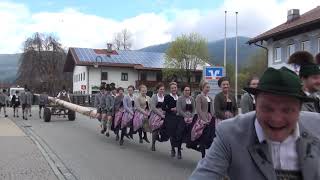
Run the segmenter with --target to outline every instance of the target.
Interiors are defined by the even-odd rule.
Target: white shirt
[[[299,170],[298,154],[296,148],[296,143],[300,135],[299,127],[298,122],[296,128],[293,134],[288,137],[287,139],[282,142],[278,142],[272,141],[267,139],[264,133],[262,128],[257,119],[255,121],[255,128],[258,139],[260,143],[261,143],[266,140],[269,146],[271,154],[272,154],[273,167],[276,169],[287,170]]]
[[[192,104],[191,99],[189,96],[187,99],[186,97],[186,104]]]
[[[176,95],[174,96],[171,92],[170,95],[171,96],[173,97],[175,101],[178,99],[178,95]]]
[[[158,93],[157,96],[158,102],[164,102],[164,96],[162,96],[160,97]]]

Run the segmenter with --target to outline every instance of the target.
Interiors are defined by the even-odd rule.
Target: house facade
[[[256,45],[267,49],[268,57],[268,67],[281,68],[282,66],[286,66],[298,72],[299,68],[292,65],[287,65],[288,59],[294,52],[299,51],[307,51],[314,55],[318,54],[320,51],[320,6],[319,6],[301,15],[300,14],[298,9],[292,9],[288,11],[287,18],[286,22],[251,39],[248,43]]]
[[[170,80],[164,78],[162,74],[162,70],[164,66],[165,57],[165,53],[159,53],[136,51],[126,51],[106,49],[73,48],[69,48],[66,63],[64,69],[65,72],[73,72],[73,94],[93,94],[99,91],[100,83],[115,83],[116,87],[122,87],[125,89],[130,85],[137,87],[142,84],[146,85],[149,90],[155,90],[156,84],[162,82],[167,85]],[[202,78],[202,68],[193,72],[192,71],[191,85],[195,89],[199,87],[199,84]]]

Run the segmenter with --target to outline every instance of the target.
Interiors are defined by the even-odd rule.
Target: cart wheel
[[[70,121],[74,121],[75,120],[75,116],[76,116],[75,112],[71,110],[68,110],[68,120]]]
[[[51,120],[51,110],[48,108],[44,108],[44,122],[50,122]]]

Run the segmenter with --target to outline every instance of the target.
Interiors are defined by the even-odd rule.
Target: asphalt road
[[[38,107],[33,107],[32,112],[33,117],[26,121],[21,118],[15,121],[22,121],[28,124],[35,134],[40,137],[69,170],[76,179],[87,180],[180,180],[187,179],[192,172],[201,157],[200,153],[188,149],[184,147],[182,160],[170,157],[170,146],[168,142],[164,143],[158,143],[156,153],[150,150],[150,144],[139,144],[137,134],[134,140],[125,140],[124,146],[120,147],[113,133],[109,138],[99,133],[99,122],[95,119],[91,119],[78,113],[75,121],[69,121],[65,119],[57,117],[52,117],[52,122],[46,123],[38,118]],[[12,109],[8,108],[9,115],[12,119]]]

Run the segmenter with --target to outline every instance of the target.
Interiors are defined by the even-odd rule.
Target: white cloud
[[[204,11],[197,9],[189,9],[185,10],[169,8],[160,13],[145,13],[120,21],[89,14],[85,14],[78,10],[67,8],[57,12],[51,12],[31,13],[28,7],[22,4],[11,3],[7,2],[0,2],[0,22],[1,26],[0,31],[0,53],[13,53],[21,51],[23,41],[29,36],[35,32],[52,33],[56,35],[64,46],[101,48],[105,47],[106,42],[111,42],[114,34],[124,28],[126,28],[132,33],[134,42],[132,48],[137,49],[147,46],[167,42],[183,33],[198,32],[210,41],[222,38],[224,33],[224,11],[228,9],[228,36],[234,36],[235,24],[235,17],[234,12],[239,10],[239,35],[248,36],[255,36],[285,21],[287,10],[297,8],[303,13],[317,6],[319,0],[267,0],[227,0],[218,8],[208,11]]]

